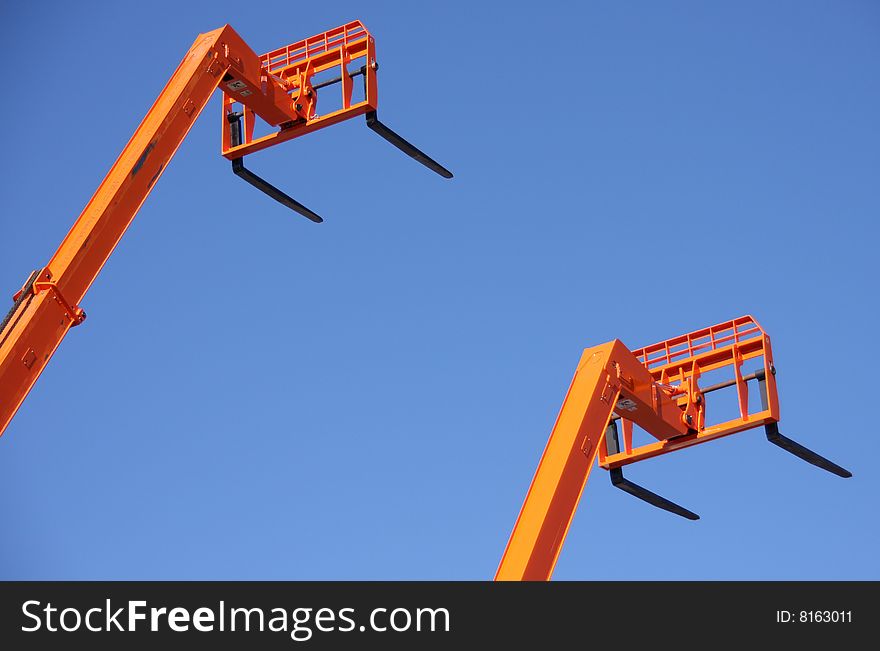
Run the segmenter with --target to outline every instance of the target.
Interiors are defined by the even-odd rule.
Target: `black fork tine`
[[[831,473],[843,478],[848,478],[852,477],[852,473],[844,468],[834,463],[826,458],[781,434],[778,427],[778,423],[776,422],[765,425],[765,431],[768,441],[788,452],[802,459],[807,462]]]
[[[243,158],[237,158],[232,161],[232,168],[234,173],[254,187],[258,189],[285,206],[312,221],[316,223],[322,223],[324,219],[316,213],[253,172],[245,167],[243,162]]]
[[[278,202],[310,220],[316,223],[320,223],[324,220],[316,213],[305,206],[258,175],[244,166],[243,156],[232,160],[232,167],[233,173]],[[230,125],[230,132],[231,144],[234,148],[242,143],[242,112],[233,112],[226,117]]]
[[[853,477],[851,472],[783,435],[779,432],[778,422],[773,422],[765,425],[765,433],[768,441],[788,452],[820,468],[843,478]],[[766,375],[764,371],[759,371],[756,375],[759,386],[759,395],[763,411],[768,409]],[[771,366],[771,373],[775,374],[775,369]]]
[[[453,174],[447,169],[439,163],[403,138],[391,129],[378,120],[376,111],[370,111],[366,113],[366,121],[368,127],[400,150],[436,173],[445,178],[449,179],[453,178]]]
[[[610,470],[612,484],[616,487],[652,505],[661,509],[690,520],[700,520],[699,516],[691,511],[625,478],[621,468],[615,468]]]
[[[690,520],[699,520],[699,515],[629,480],[624,477],[622,468],[612,468],[610,472],[612,484],[616,487],[652,505],[661,509]],[[611,420],[606,429],[606,445],[608,454],[618,454],[620,448],[617,425],[615,421]]]

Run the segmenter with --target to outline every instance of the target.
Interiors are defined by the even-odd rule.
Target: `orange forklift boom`
[[[584,351],[496,573],[496,580],[549,580],[557,560],[594,461],[598,457],[599,465],[610,471],[613,485],[655,506],[694,521],[699,516],[623,477],[623,466],[764,425],[767,440],[806,461],[843,478],[852,477],[850,472],[782,435],[779,430],[779,408],[774,365],[769,336],[751,316],[745,316],[633,351],[617,339]],[[737,417],[715,424],[708,419],[708,393],[735,388]],[[639,426],[657,441],[633,448],[633,425]],[[712,372],[727,374],[729,379],[700,388],[700,376]],[[758,401],[749,401],[749,382],[757,383]],[[742,373],[745,364],[756,365],[754,372]],[[618,422],[623,433],[623,449],[620,444]]]
[[[0,325],[0,436],[3,432],[69,329],[83,322],[86,316],[79,304],[217,86],[223,89],[222,155],[231,161],[234,173],[289,208],[315,222],[323,221],[320,216],[243,166],[246,155],[363,114],[370,128],[408,155],[447,179],[452,173],[377,120],[377,90],[375,40],[359,20],[337,28],[258,56],[229,25],[198,37],[47,265],[33,273],[13,298],[13,306]],[[333,105],[340,107],[321,115],[317,113],[319,91],[338,84],[341,91]],[[256,117],[277,128],[267,136],[254,137]],[[355,93],[354,79],[361,77],[363,93]],[[312,82],[315,75],[324,75],[322,81]]]

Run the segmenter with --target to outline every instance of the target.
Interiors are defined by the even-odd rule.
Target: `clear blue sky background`
[[[10,296],[50,256],[196,35],[229,22],[260,52],[360,17],[377,38],[382,118],[457,173],[450,183],[428,172],[353,121],[252,157],[252,167],[328,218],[320,227],[288,212],[234,177],[219,154],[219,97],[214,97],[83,303],[90,320],[70,334],[0,442],[0,579],[483,579],[492,577],[582,348],[619,337],[633,348],[750,312],[773,336],[785,433],[853,470],[851,481],[830,476],[768,444],[759,429],[633,467],[629,476],[703,515],[695,524],[656,510],[612,488],[604,471],[594,471],[556,570],[557,579],[880,579],[878,554],[877,319],[877,257],[880,163],[880,6],[872,2],[473,3],[267,2],[14,3],[2,8],[0,49],[6,69],[0,282]]]

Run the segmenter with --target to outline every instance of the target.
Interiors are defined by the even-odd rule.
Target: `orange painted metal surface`
[[[378,68],[374,39],[359,20],[269,52],[259,57],[264,78],[273,82],[286,93],[295,114],[291,119],[272,124],[282,124],[279,130],[261,137],[254,137],[256,118],[260,114],[248,105],[251,90],[234,78],[222,82],[224,117],[243,109],[243,142],[237,146],[232,146],[228,130],[223,130],[222,154],[229,159],[240,157],[377,109],[378,99],[376,72]],[[330,77],[339,80],[339,86],[317,89],[313,77]],[[339,107],[320,115],[319,95],[327,102],[337,99]],[[363,76],[364,99],[354,100],[355,76]],[[338,97],[332,98],[330,93],[339,93]]]
[[[496,580],[550,580],[554,568],[595,458],[603,468],[612,469],[779,420],[778,399],[769,337],[752,317],[746,316],[630,352],[619,340],[585,350],[528,492],[496,574]],[[715,424],[707,424],[708,401],[699,387],[701,374],[728,368],[734,378],[725,386],[736,390],[740,417]],[[740,367],[747,361],[761,362],[761,386],[764,393],[761,410],[749,412],[748,385]],[[608,454],[605,437],[611,419],[622,421],[625,448],[616,454]],[[632,448],[632,425],[637,425],[658,441]]]
[[[622,466],[770,423],[779,421],[779,403],[770,338],[752,316],[745,316],[633,351],[634,355],[649,369],[654,380],[658,385],[679,387],[691,383],[698,385],[701,374],[728,368],[733,376],[739,414],[736,418],[717,423],[706,422],[706,409],[709,399],[698,405],[700,423],[692,432],[672,440],[663,440],[634,448],[630,445],[614,456],[600,453],[599,464],[608,469]],[[749,383],[743,379],[742,365],[750,360],[763,370],[766,407],[749,410]],[[624,410],[619,410],[619,415],[623,417],[625,431],[634,422],[642,427],[637,418],[629,418]],[[676,393],[683,402],[685,397]]]

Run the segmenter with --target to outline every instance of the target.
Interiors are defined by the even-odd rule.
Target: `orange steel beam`
[[[597,453],[604,444],[606,426],[620,401],[624,399],[631,417],[645,423],[656,434],[666,439],[688,433],[688,425],[683,418],[685,414],[673,399],[657,390],[651,374],[618,339],[584,351],[497,571],[495,580],[549,580],[551,576]]]
[[[23,288],[20,302],[3,331],[0,346],[0,429],[2,433],[68,331],[85,317],[76,306],[82,299],[133,219],[136,213],[226,72],[233,68],[256,89],[260,88],[259,58],[228,25],[198,37],[47,265],[37,275],[37,283]],[[260,91],[254,94],[254,106],[274,122],[292,118]],[[42,286],[52,286],[52,291],[43,291]]]
[[[294,53],[292,64],[271,68],[278,59],[276,51],[259,57],[230,26],[199,35],[48,264],[34,273],[14,299],[13,308],[0,327],[0,432],[1,435],[68,331],[86,318],[79,304],[217,86],[223,84],[225,94],[224,113],[233,100],[242,104],[250,119],[251,133],[254,115],[281,129],[272,142],[283,140],[376,108],[374,39],[358,21],[306,41],[305,58],[296,55],[295,43],[284,51]],[[295,92],[310,92],[310,77],[300,74],[296,84],[288,79],[302,67],[309,67],[319,39],[323,47],[317,60],[320,71],[336,65],[343,69],[356,55],[369,57],[365,73],[367,99],[359,104],[348,103],[348,113],[322,119],[313,112],[304,116]],[[273,143],[269,142],[247,143],[237,151],[230,152],[228,127],[224,121],[223,154],[233,158]],[[342,87],[350,96],[350,79]]]

